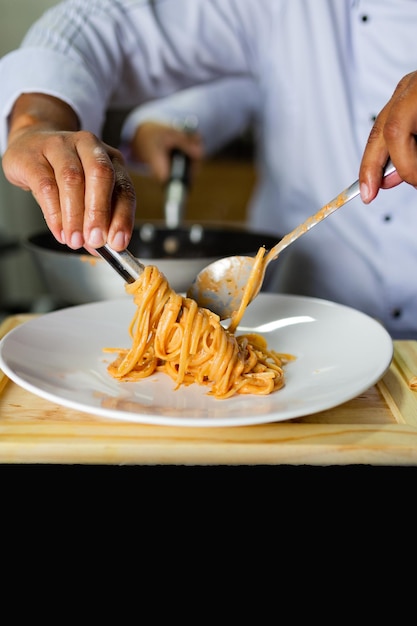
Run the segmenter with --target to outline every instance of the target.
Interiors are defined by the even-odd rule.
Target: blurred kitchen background
[[[24,246],[24,241],[29,235],[47,229],[40,209],[30,193],[21,190],[8,183],[1,168],[0,175],[0,320],[8,315],[23,312],[46,312],[60,306],[54,294],[49,292],[29,252]],[[188,196],[185,220],[239,225],[245,222],[247,202],[255,183],[252,136],[249,128],[247,133],[205,162],[198,171]],[[0,0],[0,57],[17,47],[29,26],[47,9],[57,3],[50,0]],[[154,181],[141,174],[131,172],[138,198],[138,219],[157,222],[163,219],[164,189]],[[108,118],[106,140],[117,140],[122,114]]]

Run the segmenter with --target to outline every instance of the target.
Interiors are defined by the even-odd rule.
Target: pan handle
[[[191,164],[190,159],[185,153],[175,148],[171,153],[171,166],[170,177],[167,185],[165,198],[164,213],[166,225],[168,229],[175,229],[181,226],[184,216],[185,204],[190,181],[190,168]]]
[[[164,212],[166,225],[168,229],[175,229],[181,226],[183,222],[186,199],[190,184],[191,158],[178,148],[171,151],[171,166],[170,175],[166,190]],[[188,116],[180,126],[185,133],[193,133],[197,131],[198,125],[198,118],[194,116]]]

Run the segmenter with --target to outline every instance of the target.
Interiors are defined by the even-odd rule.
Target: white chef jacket
[[[23,92],[44,92],[67,101],[78,114],[82,128],[101,134],[106,109],[124,107],[133,111],[124,129],[125,138],[133,131],[136,106],[195,84],[209,83],[233,76],[237,90],[225,89],[223,98],[212,97],[212,106],[221,108],[222,120],[215,125],[208,112],[199,114],[200,131],[227,135],[255,111],[258,121],[260,182],[251,206],[250,227],[279,235],[287,233],[357,179],[361,156],[374,118],[391,95],[401,77],[417,68],[417,0],[214,0],[94,0],[68,0],[49,10],[29,31],[20,49],[5,56],[0,63],[0,148],[6,150],[7,118],[17,96]],[[320,297],[353,306],[381,321],[394,337],[417,338],[417,191],[405,183],[392,190],[381,190],[376,200],[367,206],[356,198],[292,244],[275,264],[279,269],[268,285],[271,289]]]

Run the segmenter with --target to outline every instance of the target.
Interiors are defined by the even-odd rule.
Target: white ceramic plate
[[[270,348],[295,355],[297,359],[286,366],[286,387],[268,396],[239,395],[226,400],[219,400],[207,395],[207,387],[193,385],[175,390],[173,380],[161,372],[139,382],[121,384],[106,372],[106,366],[116,355],[102,353],[104,347],[129,347],[128,326],[135,310],[133,302],[126,298],[75,306],[50,313],[29,321],[9,332],[0,342],[0,366],[9,378],[25,389],[48,400],[70,408],[107,418],[150,424],[199,427],[252,425],[286,420],[329,409],[357,396],[376,383],[388,369],[393,355],[393,343],[388,333],[378,322],[353,309],[327,301],[296,296],[261,293],[247,309],[238,332],[259,332],[266,338]]]

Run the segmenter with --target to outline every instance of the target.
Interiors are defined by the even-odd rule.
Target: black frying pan
[[[206,265],[223,256],[255,254],[262,245],[269,249],[278,242],[279,237],[261,233],[248,232],[242,229],[205,227],[201,225],[172,229],[146,224],[136,226],[128,249],[145,265],[156,265],[166,276],[172,288],[178,292],[186,292],[196,276]],[[49,292],[66,303],[77,304],[115,298],[125,294],[123,279],[101,258],[93,257],[83,249],[73,250],[57,242],[49,230],[31,235],[26,239],[25,246],[30,252],[43,278]]]

